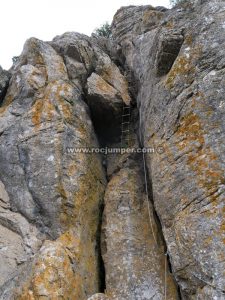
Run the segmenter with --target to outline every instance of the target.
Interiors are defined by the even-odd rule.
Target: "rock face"
[[[90,108],[93,121],[95,125],[95,129],[99,137],[101,143],[109,137],[107,136],[113,136],[115,140],[120,134],[120,119],[117,118],[117,122],[114,121],[117,116],[122,114],[123,103],[128,105],[131,101],[128,89],[128,85],[127,81],[118,68],[112,61],[108,55],[98,45],[96,40],[77,33],[65,33],[64,35],[56,37],[51,44],[64,59],[70,80],[77,86],[79,90],[85,91],[85,98]]]
[[[168,269],[166,257],[164,254],[164,247],[155,222],[151,205],[146,197],[144,181],[142,170],[142,161],[128,157],[126,165],[113,175],[107,187],[105,195],[105,206],[103,218],[102,235],[102,253],[105,265],[107,294],[112,299],[119,299],[123,300],[134,299],[163,299],[165,294],[165,290],[168,286],[167,295],[167,299],[178,299],[177,291],[170,273]]]
[[[170,11],[161,12],[154,25],[145,29],[145,14],[159,14],[156,10],[149,8],[125,8],[119,11],[114,18],[113,31],[117,54],[125,56],[125,62],[132,70],[139,83],[138,103],[140,115],[141,131],[141,139],[145,147],[163,146],[165,153],[146,156],[153,187],[153,197],[156,210],[159,216],[171,261],[173,272],[180,287],[183,299],[225,299],[224,254],[224,214],[225,210],[224,205],[225,186],[224,173],[224,139],[225,127],[223,115],[224,111],[224,51],[225,37],[224,33],[225,7],[224,1],[197,1],[195,5],[186,5],[178,7]],[[140,23],[140,9],[143,13]],[[130,10],[135,17],[130,15]]]
[[[105,294],[99,293],[94,295],[91,297],[87,299],[89,300],[108,300],[109,299]]]
[[[143,6],[122,7],[115,15],[112,26],[112,40],[70,32],[56,37],[50,43],[31,38],[26,42],[22,54],[9,72],[0,70],[0,300],[69,299],[73,300],[102,299],[132,300],[169,299],[199,300],[225,299],[225,225],[224,221],[225,205],[225,125],[224,121],[225,63],[224,55],[225,37],[225,2],[221,0],[201,0],[190,3],[186,2],[170,10],[161,7]],[[119,147],[121,132],[121,117],[127,107],[131,112],[128,121],[133,149],[140,147],[154,149],[154,153],[132,153],[101,155],[95,150],[101,146]]]
[[[0,241],[1,249],[0,256],[1,260],[0,271],[1,275],[0,280],[0,287],[6,282],[11,279],[13,272],[22,264],[27,260],[27,258],[37,251],[41,247],[41,242],[38,238],[38,231],[35,226],[29,223],[21,214],[10,211],[10,205],[8,193],[6,192],[4,184],[0,181]]]
[[[28,262],[31,266],[25,284],[22,283],[16,292],[17,299],[38,299],[42,296],[49,298],[68,298],[83,299],[99,290],[99,256],[97,248],[100,207],[102,205],[105,182],[105,176],[102,166],[100,157],[96,154],[87,155],[80,153],[75,156],[68,152],[69,147],[97,147],[98,144],[89,115],[89,111],[85,103],[82,99],[82,93],[69,79],[62,57],[48,44],[35,39],[30,39],[26,43],[22,54],[13,71],[12,80],[2,106],[0,122],[1,130],[0,162],[1,172],[1,208],[0,212],[1,236],[1,278],[2,290],[1,299],[9,299],[13,297],[12,286],[16,281],[11,279],[16,276],[20,277],[21,270]],[[93,274],[92,280],[88,280],[88,274]],[[61,270],[57,275],[54,270]]]

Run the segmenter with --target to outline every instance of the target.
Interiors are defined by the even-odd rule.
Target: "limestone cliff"
[[[161,222],[163,233],[169,251],[173,273],[179,285],[183,299],[224,299],[224,272],[225,238],[224,225],[224,128],[224,51],[225,37],[224,33],[225,1],[197,1],[196,5],[184,5],[165,12],[144,8],[131,7],[127,9],[121,9],[115,16],[113,26],[113,33],[119,53],[123,53],[125,63],[134,71],[134,76],[139,84],[137,100],[140,116],[140,133],[143,146],[148,147],[162,145],[165,150],[161,155],[146,155],[147,163],[152,183],[154,205]],[[131,14],[137,17],[131,19]]]
[[[50,43],[31,38],[26,42],[22,53],[9,72],[0,69],[0,300],[30,299],[100,300],[111,299],[124,300],[177,299],[198,300],[225,299],[225,225],[224,221],[225,205],[225,125],[224,121],[225,105],[224,99],[225,87],[225,2],[221,0],[199,0],[192,3],[184,3],[170,10],[161,7],[143,6],[131,6],[118,9],[112,24],[112,37],[107,39],[70,32],[56,37]],[[119,153],[99,153],[99,147],[120,148],[134,151]],[[121,120],[128,125],[127,135],[121,140]],[[154,149],[148,153],[135,151],[143,149]],[[126,114],[130,117],[124,121],[121,116]]]

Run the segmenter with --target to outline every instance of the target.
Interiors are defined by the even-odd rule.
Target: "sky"
[[[51,40],[56,36],[68,31],[75,31],[89,35],[97,28],[107,21],[111,23],[113,17],[116,12],[121,6],[136,5],[148,5],[169,7],[169,0],[79,0],[81,1],[73,0],[4,0],[1,4],[0,31],[1,40],[0,55],[0,64],[4,69],[9,69],[12,64],[12,56],[18,56],[22,52],[23,46],[26,40],[31,37],[35,37],[45,41]]]

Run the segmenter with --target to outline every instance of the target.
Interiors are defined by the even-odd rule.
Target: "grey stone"
[[[45,269],[38,269],[39,258],[48,267],[49,253],[61,253],[61,258],[56,259],[52,257],[51,264],[62,269],[61,262],[65,261],[63,266],[68,274],[63,286],[63,293],[69,297],[74,293],[78,293],[82,297],[87,294],[92,294],[98,291],[98,255],[95,251],[97,240],[97,230],[100,221],[98,216],[103,197],[105,178],[99,154],[87,155],[83,154],[73,155],[68,152],[68,148],[97,147],[98,144],[89,115],[89,110],[82,98],[81,91],[75,87],[69,79],[62,57],[47,43],[32,38],[26,42],[22,54],[12,69],[12,78],[1,108],[0,124],[1,128],[0,161],[1,196],[0,225],[1,245],[3,253],[1,257],[1,285],[5,284],[11,279],[12,283],[7,286],[7,297],[26,298],[30,292],[25,285],[35,281],[37,285],[33,289],[34,297],[39,297],[43,291],[41,287],[45,282]],[[82,249],[73,240],[76,234],[68,233],[69,229],[76,229],[77,241],[81,238],[87,249],[85,257],[77,263],[77,272],[73,273],[73,259]],[[23,281],[12,280],[20,271],[20,265],[26,264],[31,259],[29,276],[25,276]],[[79,285],[79,289],[67,289],[68,281],[76,281],[75,276],[81,276],[85,282]],[[88,281],[86,275],[81,275],[89,272],[89,268],[93,269],[93,280]],[[50,287],[45,290],[45,294],[52,298],[54,294]],[[74,242],[73,252],[68,253],[69,241]],[[36,276],[43,276],[43,283],[35,280]],[[86,195],[87,184],[90,192],[91,196]],[[83,223],[84,213],[88,221]],[[3,298],[5,288],[0,290]],[[94,177],[95,185],[91,185]],[[18,290],[13,289],[18,285]],[[59,278],[58,284],[62,283]]]
[[[162,154],[147,155],[147,164],[153,187],[153,196],[154,204],[162,225],[163,232],[171,259],[172,269],[180,288],[183,299],[224,299],[224,199],[224,127],[224,107],[223,103],[224,87],[224,45],[225,41],[224,30],[225,8],[224,1],[197,1],[194,5],[177,7],[164,13],[156,28],[149,28],[149,31],[136,31],[136,25],[141,16],[129,16],[129,8],[122,13],[118,12],[114,19],[112,27],[115,44],[120,43],[122,48],[118,51],[124,53],[128,67],[133,71],[136,78],[139,82],[139,90],[137,101],[140,113],[140,138],[144,147],[163,146],[164,150]],[[165,48],[174,46],[174,57],[165,55]],[[175,35],[179,38],[171,37],[171,33],[181,30],[184,41],[179,52],[182,39],[181,34]],[[121,31],[125,23],[128,30]]]
[[[103,218],[102,235],[102,253],[105,265],[106,277],[106,294],[115,299],[127,300],[132,299],[141,299],[145,300],[153,298],[159,299],[163,299],[167,286],[167,299],[178,299],[177,291],[171,275],[168,269],[165,269],[165,263],[164,248],[154,217],[151,203],[145,192],[145,182],[143,176],[141,156],[133,161],[132,157],[129,157],[130,163],[125,165],[113,175],[107,187],[105,195],[105,206]]]
[[[54,38],[52,42],[43,42],[34,38],[26,41],[22,54],[15,62],[9,73],[0,69],[0,277],[0,298],[4,300],[23,299],[128,299],[177,299],[179,286],[181,298],[186,300],[225,299],[224,253],[225,229],[224,219],[225,163],[224,85],[225,2],[221,0],[201,0],[183,3],[170,10],[161,7],[143,6],[130,6],[119,9],[114,18],[112,26],[112,39],[107,39],[70,32]],[[102,157],[96,153],[89,154],[73,150],[83,148],[88,149],[103,146],[120,146],[122,107],[132,105],[130,124],[132,142],[130,147],[145,147],[158,150],[145,156],[148,176],[149,197],[147,201],[143,162],[139,154],[108,155],[104,157],[105,171]],[[102,257],[104,262],[106,285],[105,294],[98,294],[104,287]],[[105,201],[104,216],[101,232],[103,197]],[[171,271],[166,259],[170,259]],[[106,189],[106,174],[109,182]]]
[[[87,299],[89,300],[107,300],[111,298],[109,298],[104,294],[99,293],[94,295],[91,297]]]

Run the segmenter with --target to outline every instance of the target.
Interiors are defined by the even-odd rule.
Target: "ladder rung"
[[[130,122],[131,114],[131,106],[125,106],[124,104],[123,108],[123,112],[121,126],[121,143],[125,142],[128,143],[132,140],[130,131],[131,131],[130,125],[131,121]]]

